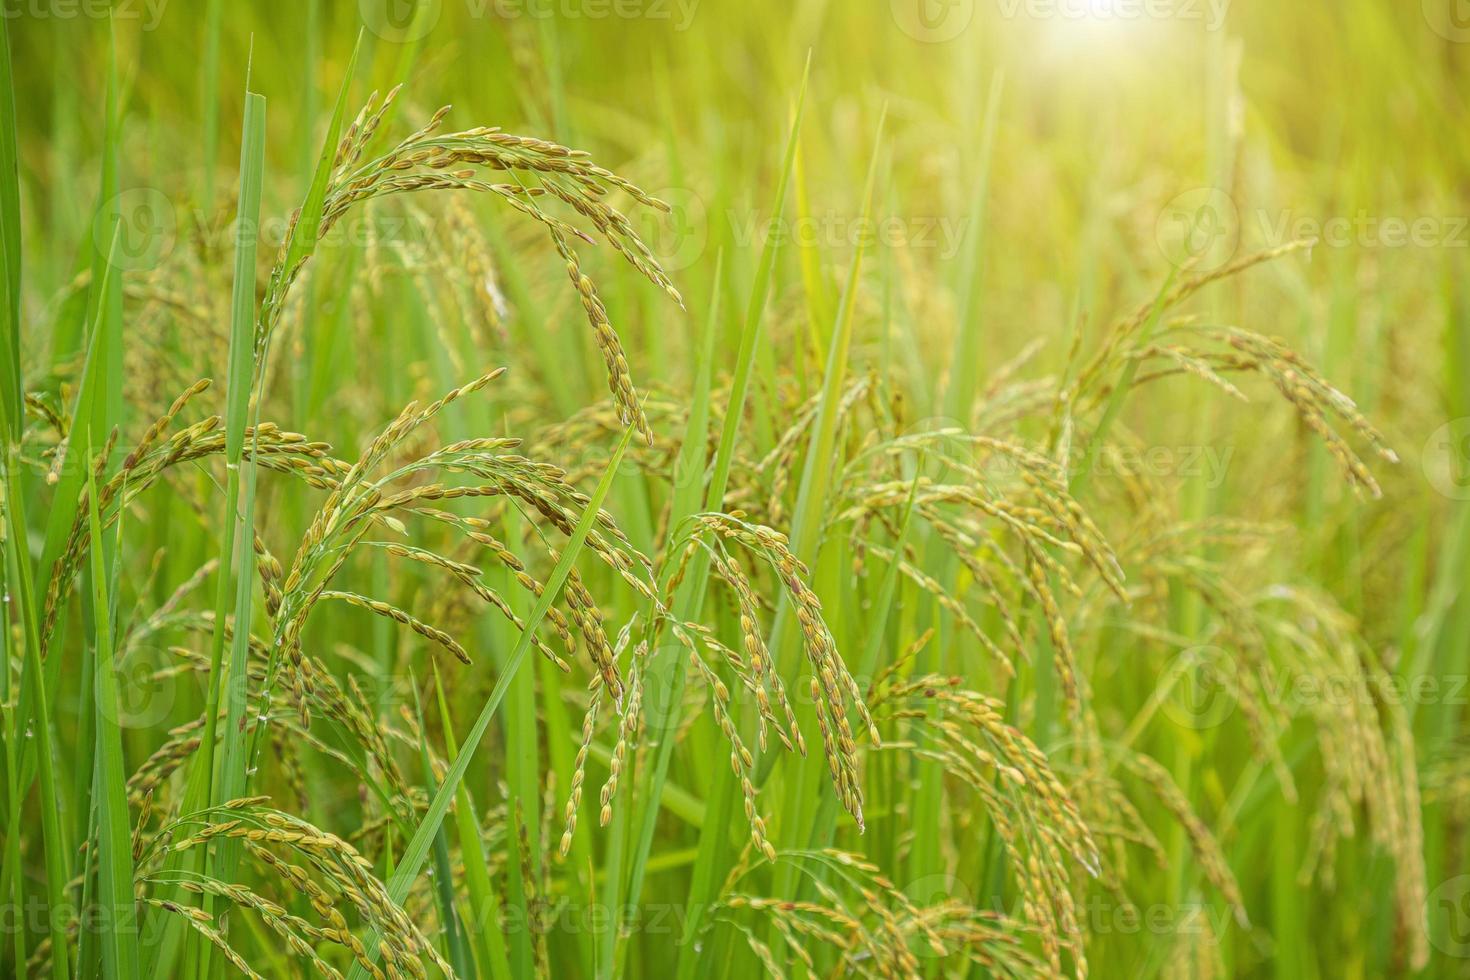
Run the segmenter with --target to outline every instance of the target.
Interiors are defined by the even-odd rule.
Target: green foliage
[[[1470,173],[1463,32],[1433,4],[1254,7],[1139,17],[1034,4],[646,4],[576,5],[306,4],[275,10],[210,2],[65,18],[43,3],[0,19],[0,413],[4,452],[3,902],[44,913],[8,919],[4,969],[20,976],[629,976],[1459,976],[1465,973],[1466,674],[1470,665],[1466,251],[1456,205]]]

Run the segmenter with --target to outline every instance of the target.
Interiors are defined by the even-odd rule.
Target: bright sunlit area
[[[1465,0],[267,0],[0,0],[0,977],[95,978],[1025,980],[1047,978],[1366,980],[1470,979],[1470,18]]]

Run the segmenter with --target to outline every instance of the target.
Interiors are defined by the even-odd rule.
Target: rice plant
[[[947,977],[1470,976],[1464,710],[1470,631],[1465,422],[1464,35],[1451,13],[1362,0],[1329,10],[927,5],[451,4],[243,7],[31,4],[0,19],[0,242],[3,246],[4,609],[4,975],[62,977]]]

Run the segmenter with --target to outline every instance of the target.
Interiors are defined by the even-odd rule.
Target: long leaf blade
[[[102,942],[103,973],[111,980],[132,980],[140,975],[133,886],[132,837],[127,800],[126,779],[113,642],[112,619],[103,534],[91,467],[87,471],[88,518],[96,651],[95,658],[96,765],[99,771],[97,809],[100,896],[104,908],[110,911]]]
[[[558,562],[549,578],[535,607],[528,617],[520,638],[497,682],[465,740],[462,749],[435,795],[423,819],[406,848],[389,883],[389,898],[402,905],[422,868],[448,808],[492,719],[532,643],[534,634],[561,590],[611,488],[634,430],[630,428],[625,431]],[[372,960],[376,962],[380,937],[375,929],[366,946]],[[361,963],[355,963],[350,980],[361,980],[368,975]]]

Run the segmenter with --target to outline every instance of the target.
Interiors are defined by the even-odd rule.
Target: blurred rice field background
[[[303,976],[1470,977],[1470,11],[1462,0],[1280,4],[1223,0],[394,0],[229,4],[216,0],[4,0],[0,149],[4,429],[3,974],[129,977]]]

